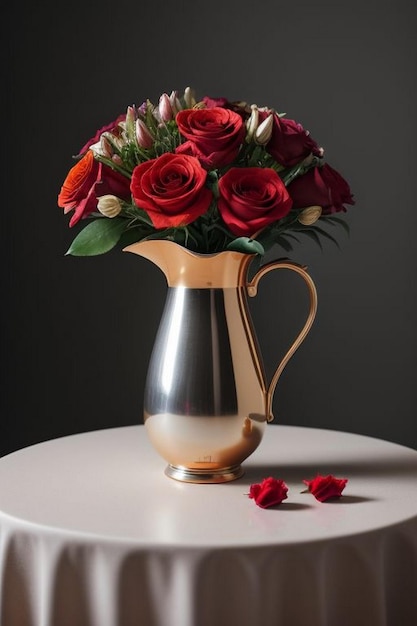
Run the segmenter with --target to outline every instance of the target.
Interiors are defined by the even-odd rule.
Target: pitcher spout
[[[254,255],[247,254],[234,251],[227,251],[211,254],[199,254],[191,251],[176,243],[165,240],[148,240],[135,243],[125,247],[123,251],[134,253],[153,262],[164,274],[169,287],[208,288],[230,288],[242,287],[246,285],[247,269]]]

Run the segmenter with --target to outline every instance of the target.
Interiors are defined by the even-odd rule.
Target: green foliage
[[[257,241],[247,237],[239,237],[230,242],[227,247],[227,250],[231,250],[244,253],[251,254],[256,254],[263,255],[265,251],[262,245]]]
[[[107,219],[103,217],[95,220],[91,222],[76,236],[66,254],[76,256],[91,256],[103,254],[111,250],[119,241],[122,234],[126,228],[126,220],[122,218]]]
[[[193,251],[203,254],[232,250],[261,257],[273,247],[278,246],[288,253],[306,237],[322,248],[325,241],[340,246],[332,229],[341,228],[349,235],[349,226],[339,215],[320,215],[320,207],[305,207],[303,218],[301,209],[294,209],[250,238],[234,235],[221,217],[217,204],[226,198],[219,198],[219,181],[230,168],[268,168],[274,170],[291,194],[291,183],[313,168],[321,168],[324,164],[323,151],[313,151],[294,166],[287,167],[275,160],[268,151],[268,142],[273,139],[273,109],[250,107],[243,102],[234,102],[234,106],[246,125],[246,134],[232,162],[225,166],[207,170],[206,187],[212,192],[212,201],[208,210],[190,223],[174,228],[155,229],[149,214],[131,199],[128,203],[116,197],[121,212],[114,218],[114,210],[106,217],[101,213],[92,214],[78,224],[82,228],[67,251],[66,255],[85,256],[104,254],[116,246],[123,247],[140,240],[161,239],[175,242]],[[167,153],[174,154],[184,139],[180,134],[175,115],[181,109],[205,107],[204,101],[197,102],[188,87],[182,96],[162,94],[162,104],[156,106],[148,100],[139,107],[130,106],[123,121],[103,133],[93,152],[96,159],[107,166],[99,173],[103,178],[108,167],[130,179],[136,166]],[[166,208],[167,191],[164,185],[173,190],[173,180],[164,172],[162,183],[152,179],[147,184],[157,199],[161,195],[162,213]],[[243,186],[234,190],[237,198],[232,210],[239,211],[240,196],[252,193]],[[187,172],[179,168],[173,176],[176,182],[182,177],[187,185]],[[268,185],[255,192],[262,196],[260,203],[261,211],[264,203],[263,194],[268,195]],[[189,207],[185,201],[183,219],[187,222]],[[269,111],[260,128],[261,111]],[[244,202],[243,216],[251,214]],[[188,192],[179,195],[180,202],[188,197]],[[307,225],[300,222],[312,221],[318,215],[317,221]],[[201,158],[202,169],[207,168],[207,162]],[[260,223],[248,217],[248,224]],[[268,171],[268,176],[276,180],[276,176]],[[223,212],[227,222],[231,217]],[[283,158],[284,163],[294,161]],[[267,202],[265,212],[270,208]],[[106,213],[104,206],[99,209]],[[286,114],[275,114],[282,117]]]
[[[293,243],[301,243],[302,238],[305,237],[313,241],[323,251],[323,241],[326,240],[330,242],[340,249],[340,245],[338,239],[324,227],[341,227],[349,236],[349,226],[342,218],[331,215],[321,216],[316,222],[311,225],[307,226],[300,223],[296,215],[282,221],[278,227],[274,225],[261,233],[256,239],[264,246],[266,252],[274,246],[278,246],[287,252],[293,251]]]

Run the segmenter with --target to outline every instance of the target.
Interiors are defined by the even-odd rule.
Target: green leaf
[[[287,238],[295,240],[298,243],[300,243],[300,239],[293,234],[288,232],[283,233],[283,235]]]
[[[314,230],[300,229],[299,233],[300,232],[304,235],[305,235],[314,241],[319,246],[322,251],[323,247],[320,238],[316,232]]]
[[[324,221],[334,226],[334,225],[338,225],[342,227],[349,236],[350,234],[350,228],[348,224],[342,218],[334,216],[322,216],[319,221]]]
[[[324,237],[331,241],[340,249],[340,246],[337,240],[325,230],[315,225],[314,224],[313,228],[317,235]]]
[[[286,238],[290,236],[286,233],[285,235],[280,235],[282,236],[277,237],[275,243],[279,246],[283,248],[286,252],[291,252],[293,249],[293,247],[289,241],[288,242]]]
[[[303,169],[302,164],[298,164],[284,172],[280,173],[280,175],[286,187],[287,186],[303,171]]]
[[[264,255],[264,248],[258,241],[251,239],[247,237],[240,237],[235,239],[228,244],[227,250],[230,250],[250,254],[257,254]]]
[[[149,232],[149,229],[139,226],[137,227],[129,228],[122,233],[118,243],[121,248],[123,248],[127,246],[135,243],[144,239]]]
[[[112,249],[118,242],[128,223],[126,219],[116,217],[111,219],[107,218],[99,218],[90,223],[76,236],[66,254],[74,256],[91,256],[103,254]]]

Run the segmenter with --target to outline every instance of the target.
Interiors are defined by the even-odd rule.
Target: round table
[[[332,626],[415,626],[417,619],[417,451],[385,441],[354,434],[321,429],[268,425],[262,444],[244,464],[244,477],[226,484],[189,484],[176,481],[164,475],[165,463],[151,447],[143,426],[129,426],[74,435],[28,447],[0,459],[0,554],[1,624],[8,626]],[[250,485],[270,476],[284,480],[289,487],[288,498],[276,507],[261,509],[248,496]],[[341,498],[321,503],[305,490],[304,480],[321,473],[349,479]]]

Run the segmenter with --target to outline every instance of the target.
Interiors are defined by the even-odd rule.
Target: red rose
[[[202,100],[207,108],[211,108],[218,107],[233,109],[233,105],[227,98],[223,97],[213,98],[208,96],[204,96]]]
[[[119,122],[126,120],[126,114],[121,114],[113,121],[96,131],[95,135],[83,146],[79,153],[81,155],[87,151],[90,146],[98,142],[101,136],[105,132],[111,132],[117,134]]]
[[[220,107],[204,109],[184,109],[177,114],[176,119],[180,134],[188,140],[177,148],[176,153],[187,154],[197,157],[206,169],[220,168],[232,162],[237,155],[245,135],[245,128],[241,115],[231,110]]]
[[[225,223],[233,234],[239,236],[251,236],[268,225],[285,216],[291,209],[292,201],[284,184],[278,175],[272,168],[232,168],[219,179],[219,196],[218,203],[219,211]]]
[[[318,501],[323,502],[331,498],[340,497],[349,479],[338,479],[331,475],[324,476],[318,475],[313,480],[302,480],[308,487],[309,492],[313,494]]]
[[[253,499],[258,506],[262,508],[267,508],[279,504],[287,498],[288,487],[283,480],[272,478],[274,477],[269,477],[262,480],[261,484],[252,484],[250,487],[249,498]]]
[[[355,203],[348,184],[342,176],[328,164],[324,164],[323,166],[310,169],[307,173],[294,179],[288,186],[288,190],[293,201],[293,208],[303,208],[314,205],[321,206],[323,215],[329,214],[337,212],[346,211],[344,203],[352,205]]]
[[[73,226],[81,219],[86,217],[97,209],[98,197],[109,194],[125,200],[130,200],[130,180],[126,177],[95,159],[92,150],[88,151],[69,171],[58,196],[58,206],[64,209],[64,214],[76,209],[70,221],[69,226]]]
[[[281,118],[276,114],[274,114],[271,138],[265,147],[267,151],[277,162],[286,167],[291,167],[302,161],[312,153],[320,156],[321,152],[318,145],[303,128],[302,125],[291,119]],[[268,111],[259,111],[259,118],[260,124],[270,114]]]
[[[136,205],[148,213],[154,226],[159,229],[172,227],[185,226],[207,211],[212,200],[212,193],[205,185],[207,174],[197,159],[191,156],[165,153],[159,157],[140,164],[133,169],[131,184],[131,192]]]
[[[227,99],[223,97],[213,98],[208,96],[204,96],[202,100],[205,105],[207,109],[218,107],[229,109],[237,113],[245,120],[249,117],[251,109],[246,103],[240,102],[232,102]]]

